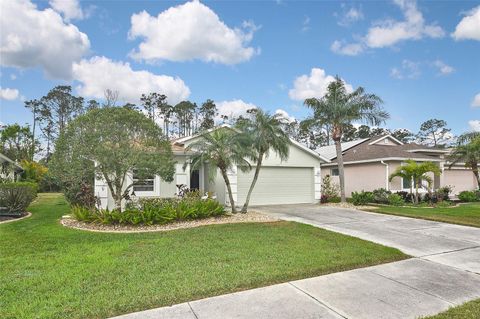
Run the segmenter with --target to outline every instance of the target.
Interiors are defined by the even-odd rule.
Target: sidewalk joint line
[[[314,300],[321,305],[325,307],[336,314],[343,318],[347,319],[349,318],[345,316],[340,313],[336,310],[332,308],[323,302],[316,298],[312,295],[298,287],[291,282],[288,282],[291,286],[303,293]]]
[[[191,302],[187,302],[188,305],[195,318],[198,319],[198,317],[194,310],[193,309],[190,303]]]
[[[451,253],[458,252],[466,250],[480,248],[480,246],[478,245],[474,246],[459,249],[443,252],[436,253],[419,256],[418,257],[418,258],[422,258],[427,257],[434,256]]]

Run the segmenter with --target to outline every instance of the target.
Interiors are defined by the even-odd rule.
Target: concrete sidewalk
[[[480,298],[480,229],[408,218],[368,213],[352,210],[320,207],[316,205],[297,205],[293,206],[263,207],[260,210],[281,218],[305,223],[369,240],[399,249],[416,257],[408,260],[348,271],[199,300],[168,307],[161,308],[115,317],[117,319],[156,318],[190,318],[194,319],[211,318],[357,318],[361,319],[390,318],[412,319],[437,313],[470,300]]]

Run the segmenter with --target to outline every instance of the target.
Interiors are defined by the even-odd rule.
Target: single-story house
[[[443,173],[439,176],[433,176],[433,190],[445,186],[453,186],[453,194],[457,194],[462,191],[476,189],[477,185],[475,177],[471,170],[462,163],[449,167],[446,157],[451,150],[425,146],[414,143],[405,144],[390,135],[383,135],[374,137],[355,140],[341,144],[344,164],[346,196],[351,196],[352,192],[365,190],[370,191],[380,188],[384,188],[391,191],[409,191],[411,182],[398,177],[389,182],[389,175],[406,160],[410,159],[420,162],[428,161],[437,163]],[[338,166],[336,153],[334,145],[319,147],[316,151],[331,162],[321,163],[321,170],[322,178],[327,175],[331,176],[334,182],[338,183]],[[427,185],[423,185],[420,191],[427,192]]]
[[[250,200],[251,205],[309,203],[318,202],[320,198],[321,178],[320,164],[328,162],[324,157],[292,139],[289,145],[289,158],[282,162],[273,151],[266,158]],[[163,198],[174,197],[178,191],[177,185],[185,185],[190,189],[197,189],[201,191],[214,193],[221,203],[230,204],[227,190],[221,174],[217,172],[213,180],[210,180],[206,164],[197,170],[193,170],[188,163],[190,154],[185,150],[189,145],[200,139],[202,135],[195,135],[172,140],[172,148],[176,162],[175,166],[176,170],[173,182],[167,183],[157,175],[132,187],[136,197],[158,197]],[[253,176],[255,167],[253,165],[251,171],[244,173],[235,166],[228,174],[235,202],[239,206],[244,204]],[[103,179],[95,179],[95,194],[100,200],[102,208],[112,208],[114,203],[107,185]],[[135,182],[135,176],[132,171],[128,183]],[[214,129],[229,127],[224,125]]]
[[[12,181],[16,180],[18,175],[23,171],[23,168],[17,163],[3,154],[1,152],[0,154],[0,178]]]

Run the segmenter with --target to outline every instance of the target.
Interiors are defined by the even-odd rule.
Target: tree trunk
[[[480,190],[480,180],[478,164],[475,161],[471,166],[473,174],[475,175],[477,182],[478,189]]]
[[[344,203],[346,202],[345,189],[344,171],[343,156],[341,148],[341,142],[339,138],[335,138],[334,142],[335,142],[336,151],[338,167],[339,174],[340,188],[341,202]]]
[[[33,106],[33,121],[32,138],[31,155],[31,161],[35,160],[34,159],[35,147],[35,139],[36,121],[36,108],[37,107]]]
[[[263,160],[263,153],[261,153],[260,155],[259,153],[259,158],[256,164],[256,167],[253,179],[248,192],[245,203],[244,204],[241,211],[243,213],[247,213],[249,203],[251,195],[252,192],[257,181],[261,167]]]
[[[419,186],[418,188],[419,181],[417,180],[415,180],[415,203],[417,206],[419,202],[418,197],[418,190]]]
[[[230,183],[226,170],[222,169],[221,168],[221,172],[222,176],[224,179],[228,192],[231,209],[232,213],[237,213],[235,206],[235,202],[234,201]]]

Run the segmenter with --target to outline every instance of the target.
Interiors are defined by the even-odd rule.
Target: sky
[[[292,118],[302,119],[311,113],[303,104],[305,98],[322,97],[330,81],[338,74],[352,90],[360,86],[382,98],[391,117],[384,126],[390,128],[406,128],[416,132],[422,122],[431,118],[445,119],[455,135],[472,130],[480,131],[480,1],[323,1],[194,1],[188,2],[152,1],[0,0],[0,123],[31,123],[31,114],[24,106],[24,101],[41,97],[56,85],[72,85],[75,94],[101,101],[106,89],[117,90],[122,102],[138,103],[141,93],[157,92],[166,94],[171,104],[187,99],[199,104],[208,99],[214,100],[223,114],[238,115],[253,107],[260,107],[271,112],[281,112]]]

